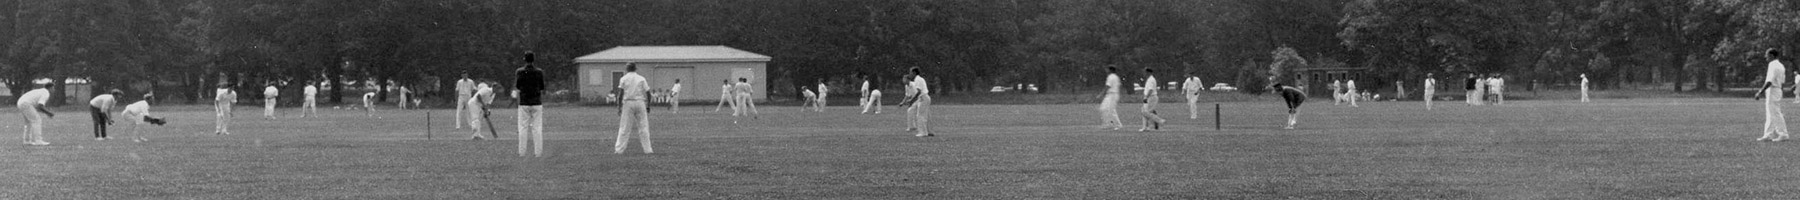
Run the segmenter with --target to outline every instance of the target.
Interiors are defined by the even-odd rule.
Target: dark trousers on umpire
[[[110,122],[109,116],[98,107],[90,106],[92,113],[94,125],[94,132],[96,138],[103,138],[107,137],[107,124],[109,120]]]

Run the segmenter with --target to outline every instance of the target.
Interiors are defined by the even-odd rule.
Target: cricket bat
[[[492,123],[491,119],[489,117],[491,114],[490,110],[489,112],[484,106],[483,109],[483,119],[486,123],[488,126],[490,130],[490,135],[495,138],[498,139],[497,131]]]

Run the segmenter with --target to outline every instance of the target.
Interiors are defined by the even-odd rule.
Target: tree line
[[[732,1],[728,0],[123,0],[13,0],[0,3],[0,68],[1,78],[15,94],[37,79],[88,79],[98,88],[119,88],[193,102],[205,100],[222,75],[244,88],[260,88],[263,83],[324,81],[355,84],[332,84],[325,101],[342,102],[344,88],[375,80],[369,84],[448,85],[463,73],[507,84],[521,52],[536,51],[555,89],[574,87],[574,57],[622,45],[725,45],[774,57],[769,69],[772,92],[786,93],[820,79],[846,81],[857,73],[872,74],[880,84],[896,87],[905,67],[923,67],[941,92],[983,91],[992,85],[1035,84],[1048,91],[1096,90],[1108,65],[1131,73],[1154,67],[1166,81],[1190,72],[1209,82],[1231,83],[1254,92],[1284,70],[1309,67],[1359,67],[1371,69],[1367,88],[1389,88],[1394,81],[1416,84],[1422,74],[1499,73],[1521,80],[1563,83],[1584,72],[1603,87],[1642,83],[1672,83],[1672,90],[1721,90],[1755,80],[1762,49],[1792,49],[1800,32],[1800,2],[1772,0],[1502,0],[1480,1],[1406,0],[1008,0],[986,1],[930,0],[835,1],[789,0]],[[1280,64],[1284,69],[1271,70],[1271,64],[1292,58],[1305,61]]]

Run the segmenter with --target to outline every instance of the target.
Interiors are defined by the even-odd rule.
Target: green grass
[[[641,154],[635,142],[627,155],[610,153],[617,121],[612,108],[556,107],[547,109],[547,158],[521,158],[515,154],[513,135],[503,135],[503,140],[468,141],[468,132],[447,130],[450,110],[432,110],[433,139],[426,139],[424,111],[379,110],[379,119],[364,118],[360,111],[326,110],[326,118],[297,118],[291,109],[283,109],[283,120],[259,119],[260,109],[239,107],[232,135],[211,135],[211,113],[203,106],[155,107],[152,111],[173,121],[167,127],[148,127],[152,141],[91,140],[85,111],[60,111],[47,130],[51,146],[0,145],[0,180],[0,199],[235,199],[258,198],[331,199],[631,199],[635,198],[822,199],[1232,199],[1428,199],[1473,198],[1485,199],[1602,198],[1772,199],[1800,195],[1791,184],[1800,177],[1790,165],[1800,159],[1800,145],[1790,142],[1752,142],[1761,129],[1760,103],[1746,99],[1681,98],[1677,99],[1602,99],[1586,105],[1564,101],[1511,101],[1507,105],[1472,107],[1441,101],[1437,110],[1424,111],[1419,102],[1366,102],[1355,109],[1316,100],[1305,105],[1298,130],[1280,130],[1284,109],[1275,101],[1226,102],[1222,111],[1225,130],[1213,130],[1210,115],[1194,121],[1179,104],[1165,104],[1161,111],[1171,120],[1168,131],[1150,132],[1099,130],[1092,104],[1048,105],[950,105],[934,107],[938,137],[918,138],[902,131],[901,111],[891,108],[881,115],[859,115],[847,107],[833,107],[824,113],[799,112],[797,107],[762,107],[763,117],[733,126],[729,116],[699,105],[677,115],[660,108],[651,113],[657,154]],[[503,134],[511,134],[513,110],[501,110],[494,116]],[[1134,104],[1121,105],[1128,128],[1135,128]],[[20,117],[0,117],[0,124],[17,133]],[[129,130],[115,125],[115,135]],[[13,108],[0,114],[18,116]]]

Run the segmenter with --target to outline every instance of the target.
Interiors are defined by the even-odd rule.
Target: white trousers
[[[216,124],[215,129],[217,133],[229,133],[228,129],[230,121],[232,109],[232,105],[223,103],[215,103]]]
[[[1140,111],[1140,116],[1143,121],[1141,127],[1146,129],[1153,128],[1152,125],[1161,123],[1166,120],[1154,112],[1160,102],[1155,101],[1156,97],[1151,97],[1152,100],[1148,101],[1141,106]]]
[[[930,113],[931,98],[927,95],[922,95],[915,100],[912,109],[914,113],[909,119],[910,123],[915,125],[918,131],[918,135],[928,135],[932,134],[929,128],[928,124]]]
[[[455,113],[455,118],[453,118],[454,127],[458,129],[462,128],[463,122],[463,113],[470,112],[466,110],[473,108],[466,104],[469,99],[471,95],[467,94],[459,94],[457,99],[453,100],[457,106]]]
[[[882,94],[878,92],[869,93],[869,97],[863,99],[861,104],[863,108],[862,112],[866,113],[871,111],[872,108],[876,113],[880,113],[882,108],[881,101]]]
[[[473,101],[465,101],[464,103],[458,104],[461,107],[467,107],[467,118],[463,118],[463,112],[458,112],[457,116],[460,117],[452,121],[457,121],[460,125],[465,119],[472,130],[472,137],[477,138],[483,137],[480,133],[482,129],[481,129],[486,119],[483,114],[480,105],[469,105],[473,103]]]
[[[276,100],[273,98],[265,98],[265,109],[264,116],[267,117],[274,117],[274,109],[276,105]]]
[[[1581,86],[1580,97],[1580,102],[1590,102],[1589,94],[1589,90],[1588,86],[1584,84],[1584,85]]]
[[[1187,104],[1189,108],[1190,114],[1190,119],[1197,119],[1199,115],[1199,110],[1198,106],[1197,101],[1199,97],[1197,94],[1186,95],[1187,100]]]
[[[28,144],[35,143],[44,143],[43,132],[43,126],[46,116],[36,110],[38,109],[33,106],[18,106],[20,114],[26,121],[26,127],[23,128],[22,136],[24,143]]]
[[[1432,106],[1433,98],[1435,94],[1435,91],[1429,88],[1422,93],[1424,94],[1423,99],[1428,110],[1430,110]]]
[[[629,143],[631,136],[635,134],[639,137],[644,153],[653,153],[652,142],[649,132],[649,127],[646,104],[644,100],[626,100],[623,104],[623,110],[620,116],[619,127],[616,138],[614,152],[620,154],[624,153]]]
[[[533,155],[541,157],[543,150],[543,109],[542,105],[521,105],[518,109],[518,140],[518,153],[522,156],[526,156],[528,147],[531,148]]]
[[[1765,100],[1765,121],[1762,139],[1783,138],[1788,137],[1788,132],[1786,126],[1785,117],[1781,110],[1781,106],[1780,101],[1781,97],[1780,88],[1773,87],[1764,92],[1770,95]]]
[[[1099,110],[1102,122],[1102,127],[1122,128],[1123,125],[1117,110],[1118,102],[1120,97],[1116,95],[1105,95],[1098,109]]]
[[[317,109],[316,98],[312,97],[308,97],[304,99],[302,111],[302,116],[308,116],[309,114],[315,116],[317,115],[316,111]]]

